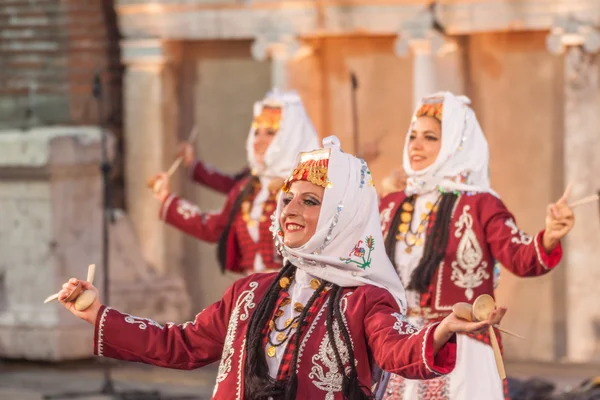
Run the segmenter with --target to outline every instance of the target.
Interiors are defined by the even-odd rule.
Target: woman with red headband
[[[220,190],[230,188],[224,207],[219,212],[213,213],[202,212],[198,207],[170,192],[167,174],[162,174],[155,178],[155,196],[161,203],[160,218],[178,229],[203,241],[218,244],[218,259],[222,270],[245,274],[278,270],[282,267],[283,260],[274,251],[270,231],[270,217],[275,209],[277,196],[285,179],[292,170],[296,154],[318,147],[318,137],[297,93],[273,91],[254,106],[254,118],[247,141],[247,151],[251,174],[238,180],[210,171],[201,163],[196,163],[194,169],[195,178]]]
[[[283,188],[272,223],[275,245],[288,262],[279,273],[254,274],[237,281],[220,300],[197,315],[195,320],[181,325],[169,324],[162,326],[151,320],[130,316],[101,305],[98,299],[84,312],[77,311],[73,303],[64,301],[78,281],[74,279],[64,284],[58,298],[73,314],[95,325],[94,351],[97,355],[173,368],[193,369],[221,360],[212,399],[283,400],[359,400],[371,398],[372,367],[375,362],[387,370],[411,379],[429,379],[451,371],[455,361],[455,332],[478,332],[500,322],[507,309],[495,309],[487,322],[466,322],[452,313],[440,322],[418,329],[409,324],[403,314],[405,308],[404,289],[385,252],[377,207],[378,199],[367,165],[361,160],[340,151],[338,138],[329,138],[324,142],[325,148],[301,155],[299,162]],[[82,282],[86,289],[96,290],[90,283]]]
[[[459,302],[471,303],[482,294],[494,295],[494,265],[496,260],[516,275],[526,277],[547,274],[558,264],[562,255],[560,240],[573,227],[574,217],[564,197],[548,207],[545,229],[531,237],[518,229],[514,218],[490,186],[488,175],[488,148],[486,140],[467,98],[446,92],[424,98],[415,113],[405,142],[403,164],[407,178],[406,190],[387,195],[380,203],[381,220],[387,253],[407,290],[408,320],[419,327],[442,320],[452,312],[452,305]],[[456,368],[451,374],[431,381],[410,380],[399,376],[392,376],[383,397],[388,400],[411,399],[476,399],[497,400],[504,399],[504,386],[497,371],[489,336],[485,334],[457,335],[458,351]]]

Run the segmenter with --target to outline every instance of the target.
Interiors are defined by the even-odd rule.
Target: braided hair
[[[228,239],[234,219],[239,212],[242,204],[246,199],[254,193],[256,184],[259,182],[259,177],[252,175],[248,180],[238,195],[232,207],[228,217],[227,223],[219,239],[217,250],[218,260],[222,274],[224,273],[226,268],[227,249]]]
[[[441,198],[433,227],[427,236],[423,253],[418,265],[413,272],[409,283],[406,289],[415,290],[420,293],[425,293],[428,289],[434,274],[439,265],[442,261],[446,252],[450,230],[450,224],[454,207],[458,197],[455,193],[443,193]],[[414,195],[405,198],[390,223],[390,228],[387,236],[385,240],[385,248],[388,256],[395,268],[395,251],[397,240],[392,228],[398,226],[400,222],[400,215],[403,209],[403,203],[414,203]]]
[[[288,262],[268,289],[258,305],[250,320],[246,338],[246,360],[244,372],[244,384],[245,398],[252,400],[266,400],[270,398],[277,400],[292,400],[297,397],[298,383],[297,368],[302,335],[308,324],[307,314],[316,300],[320,297],[329,283],[325,281],[317,288],[307,303],[299,317],[299,324],[292,339],[295,345],[291,360],[290,375],[286,380],[276,380],[270,376],[264,349],[263,336],[264,329],[271,317],[281,290],[279,283],[280,279],[284,277],[290,278],[296,272],[296,267]],[[371,399],[369,388],[359,383],[355,362],[355,358],[350,336],[341,312],[340,305],[343,289],[334,284],[329,292],[326,322],[328,336],[335,355],[339,371],[343,374],[342,391],[344,400],[366,400]],[[338,346],[341,342],[348,349],[348,353],[350,365],[348,374],[342,360]],[[335,340],[334,323],[339,327],[342,337],[341,341]]]

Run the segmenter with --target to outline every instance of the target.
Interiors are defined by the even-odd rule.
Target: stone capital
[[[252,45],[251,50],[252,57],[258,61],[263,61],[267,59],[274,61],[287,61],[304,57],[312,53],[312,48],[298,41],[295,36],[287,34],[276,37],[270,37],[267,35],[260,35],[256,37]]]
[[[600,49],[600,32],[597,27],[590,23],[579,20],[569,15],[567,16],[560,16],[556,18],[552,27],[546,39],[547,50],[553,54],[559,55],[564,53],[567,47],[575,46],[579,46],[587,53],[597,53]]]
[[[431,11],[427,10],[416,15],[414,18],[404,21],[398,31],[398,37],[394,45],[394,51],[397,56],[402,57],[408,56],[411,50],[414,54],[426,55],[439,55],[456,50],[457,46],[454,40],[447,37],[435,29],[435,17]]]
[[[122,62],[129,67],[154,68],[160,67],[167,62],[167,55],[163,43],[160,39],[128,39],[121,41],[120,45],[122,53]]]

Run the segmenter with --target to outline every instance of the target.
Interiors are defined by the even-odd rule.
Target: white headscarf
[[[489,174],[489,154],[487,141],[477,120],[474,111],[469,107],[470,101],[466,96],[456,96],[449,92],[441,92],[424,97],[418,105],[413,116],[413,123],[416,118],[416,114],[423,104],[443,103],[441,131],[441,149],[434,163],[423,170],[415,171],[411,168],[408,151],[410,134],[412,129],[412,123],[407,133],[403,156],[403,166],[408,178],[406,191],[409,195],[425,193],[436,189],[444,191],[487,192],[497,195],[490,187]]]
[[[283,195],[280,195],[277,208],[274,215],[272,228],[277,246],[284,257],[297,267],[312,275],[343,287],[353,287],[368,284],[388,289],[397,300],[402,311],[406,312],[406,302],[404,288],[385,251],[384,242],[381,231],[378,207],[378,198],[370,172],[365,162],[340,150],[340,143],[337,137],[331,136],[323,140],[323,146],[330,151],[327,171],[329,184],[325,191],[315,234],[307,243],[300,247],[292,249],[284,245],[282,238],[278,233],[281,229],[279,220],[283,206]],[[296,160],[301,160],[302,154]],[[362,251],[364,255],[358,255]]]
[[[298,153],[312,150],[319,146],[318,136],[306,112],[301,99],[295,91],[283,92],[275,89],[266,94],[264,99],[254,104],[254,117],[260,115],[265,104],[280,104],[282,108],[282,115],[278,131],[266,151],[264,157],[264,166],[259,165],[256,161],[254,154],[254,141],[255,129],[251,126],[247,141],[247,154],[250,167],[259,176],[270,177],[287,178],[295,166],[295,159]]]

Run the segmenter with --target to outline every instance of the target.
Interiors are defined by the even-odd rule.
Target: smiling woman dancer
[[[162,326],[151,320],[129,316],[102,305],[98,300],[85,312],[77,312],[72,303],[64,303],[64,299],[77,282],[74,278],[65,284],[59,298],[73,314],[95,325],[94,353],[107,357],[147,363],[170,368],[195,369],[221,359],[213,399],[284,400],[298,399],[353,400],[373,398],[370,390],[372,361],[386,369],[407,378],[427,379],[449,372],[455,364],[455,332],[476,332],[500,322],[506,311],[503,307],[493,311],[488,321],[474,323],[463,321],[452,313],[440,322],[416,330],[400,312],[404,307],[404,290],[384,250],[377,206],[378,200],[366,163],[340,151],[337,137],[324,140],[325,148],[301,155],[298,165],[284,185],[273,220],[272,228],[277,246],[288,262],[279,273],[254,274],[236,281],[221,299],[196,316],[195,320],[181,325],[169,324]],[[95,290],[89,283],[82,282],[85,288]]]
[[[386,250],[407,290],[408,320],[419,327],[441,320],[449,314],[455,302],[472,302],[482,294],[494,295],[494,260],[518,276],[538,276],[547,273],[559,263],[562,254],[560,239],[573,227],[574,217],[566,202],[566,195],[548,208],[545,229],[532,237],[519,230],[513,216],[492,190],[488,178],[488,148],[486,140],[467,98],[446,92],[424,97],[414,116],[405,142],[403,164],[408,179],[405,191],[390,194],[382,199],[380,207]],[[456,368],[451,374],[431,381],[408,380],[398,376],[390,378],[384,398],[389,400],[410,399],[458,399],[463,400],[478,399],[495,400],[504,399],[503,383],[499,377],[488,335],[462,335],[458,336],[458,351]]]
[[[273,91],[255,105],[255,115],[247,141],[248,161],[253,173],[239,180],[220,181],[223,187],[234,184],[229,193],[223,209],[216,213],[204,213],[196,206],[171,193],[166,173],[154,178],[159,189],[155,192],[155,196],[161,203],[160,218],[178,229],[203,241],[214,243],[218,243],[218,257],[221,269],[245,274],[278,270],[282,267],[283,260],[274,251],[270,230],[270,217],[276,208],[276,197],[282,187],[284,179],[289,175],[294,166],[295,156],[300,152],[318,148],[318,137],[312,124],[297,93]],[[206,178],[206,169],[203,164],[196,164],[196,172]]]

